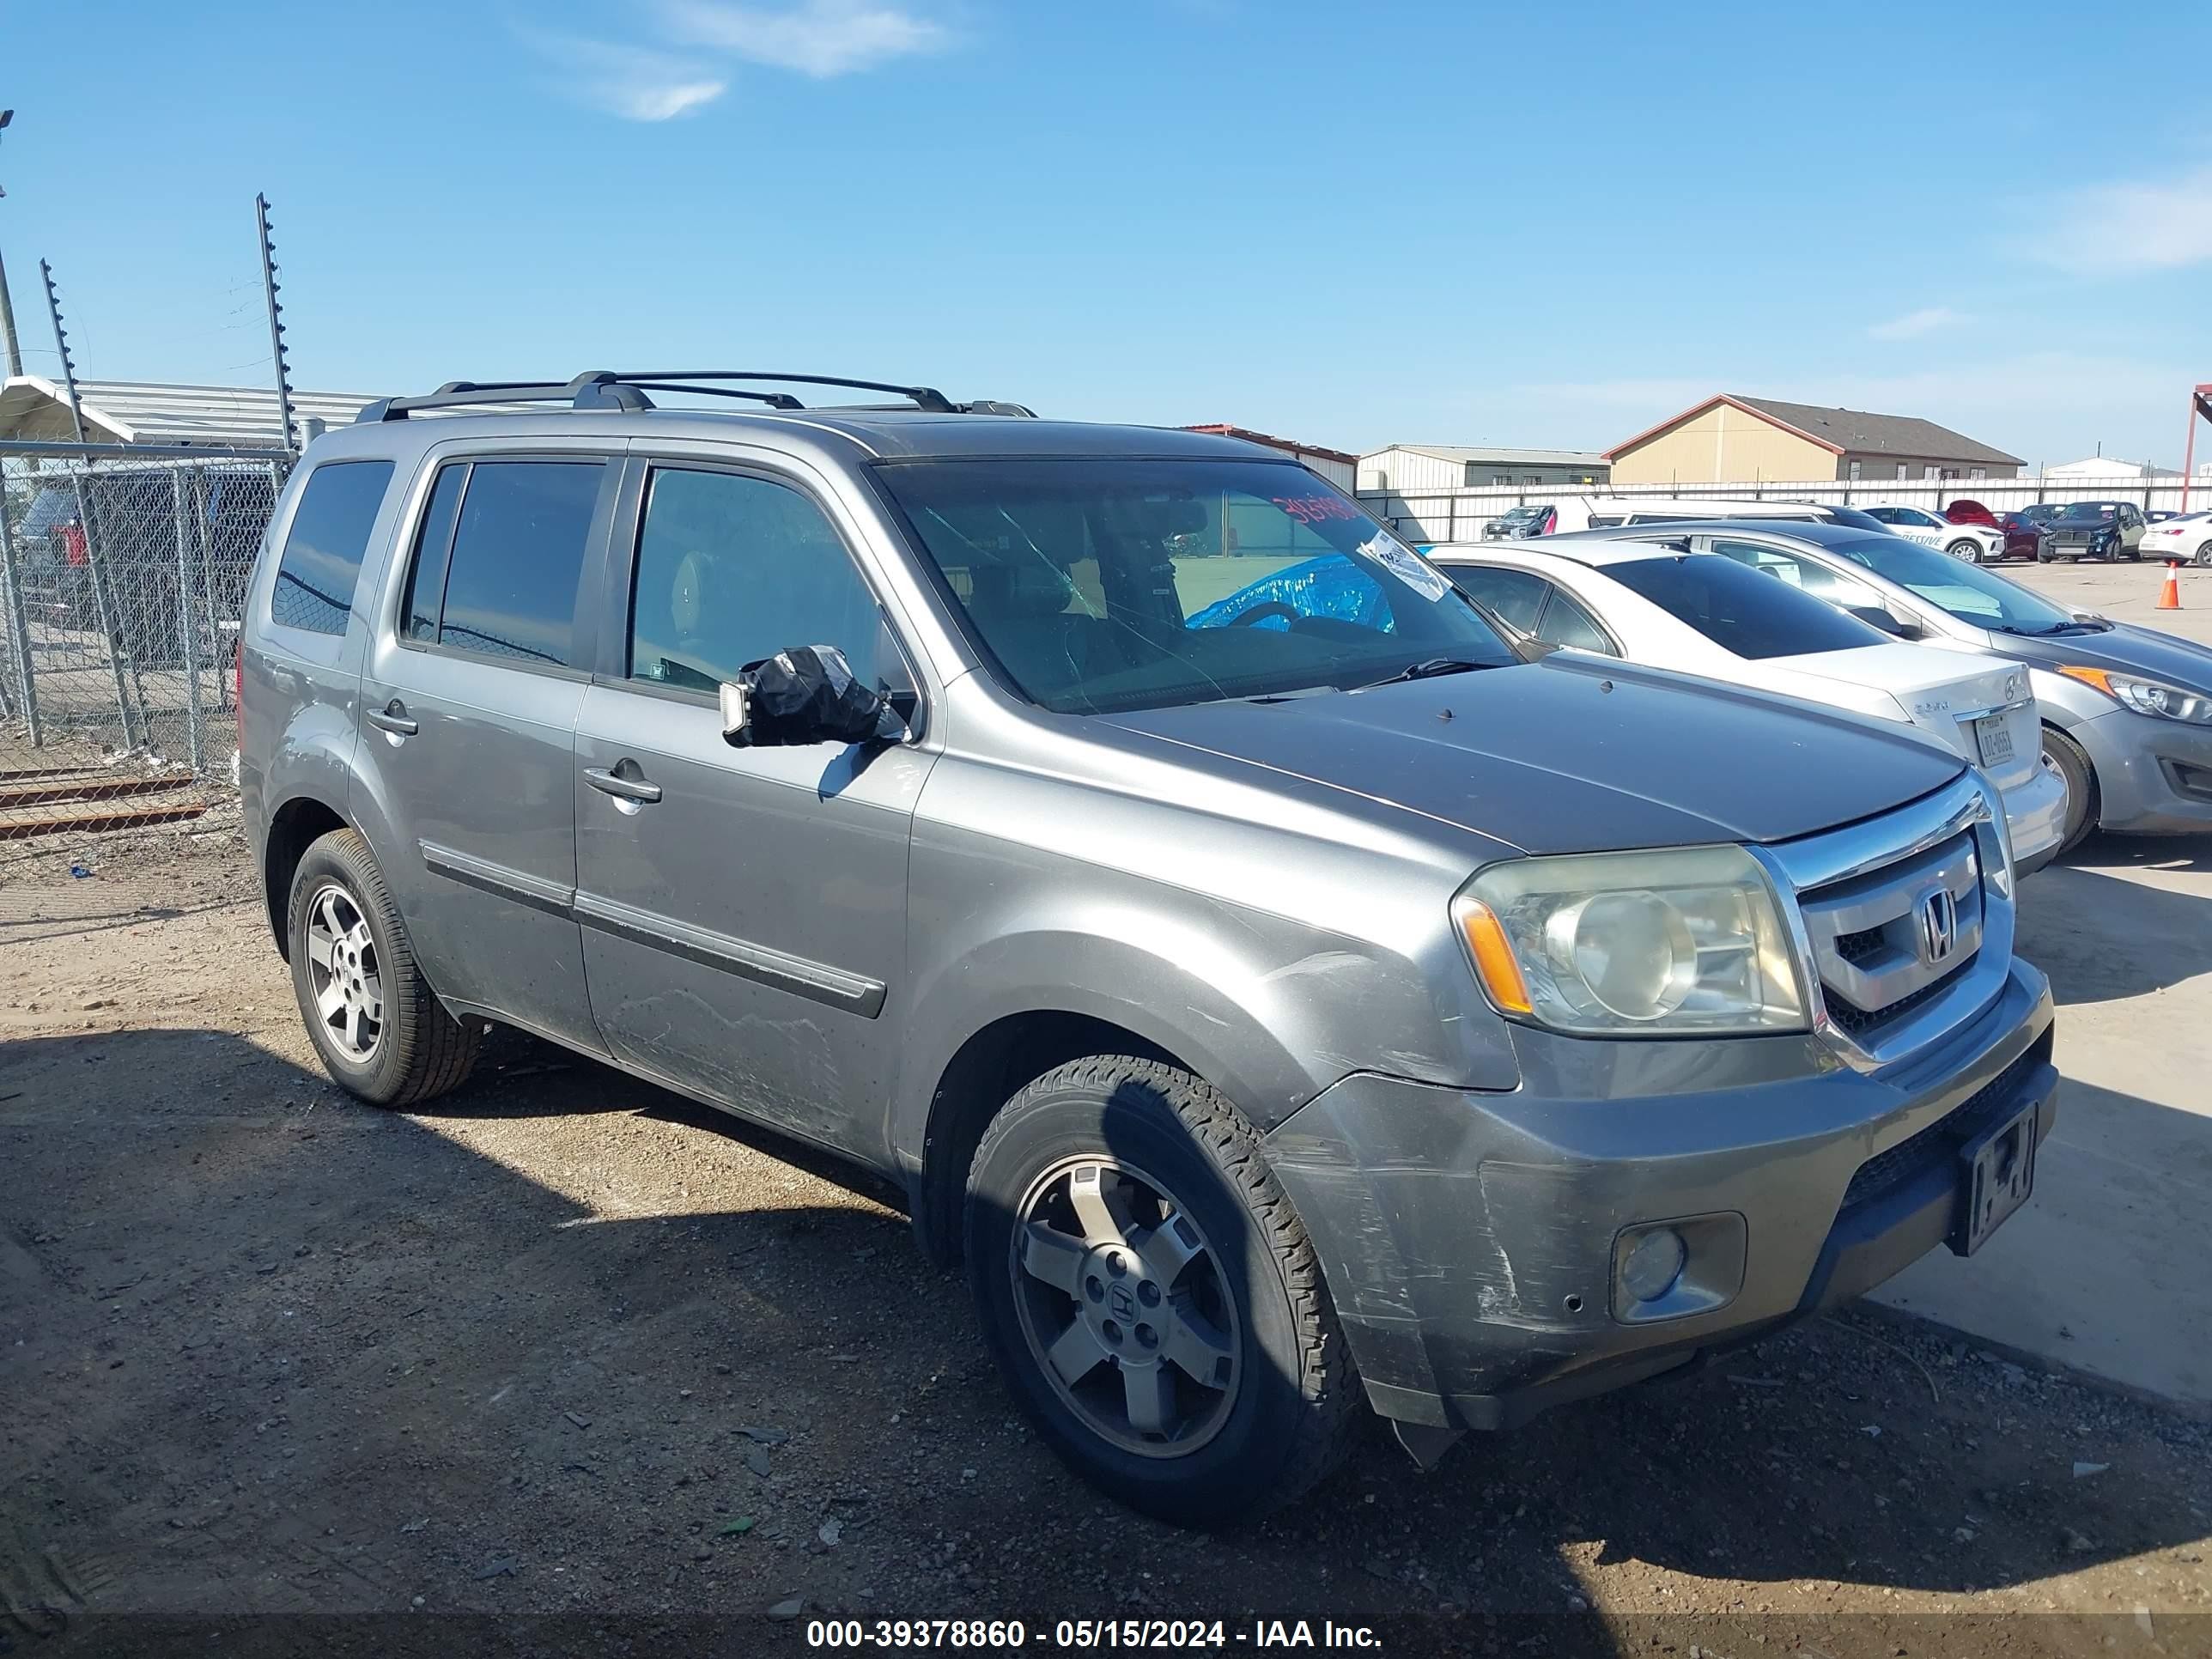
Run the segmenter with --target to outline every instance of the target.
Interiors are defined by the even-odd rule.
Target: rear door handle
[[[419,732],[419,722],[406,714],[404,704],[395,697],[382,709],[372,709],[367,712],[366,718],[369,723],[386,732],[402,736],[414,736]]]
[[[643,805],[659,802],[662,797],[662,787],[640,778],[629,778],[603,769],[586,769],[582,775],[591,787],[618,799]]]

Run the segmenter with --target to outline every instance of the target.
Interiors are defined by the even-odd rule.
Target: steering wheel
[[[1247,627],[1273,617],[1280,617],[1292,622],[1297,621],[1300,614],[1294,606],[1281,601],[1265,601],[1241,612],[1233,621],[1231,626]]]

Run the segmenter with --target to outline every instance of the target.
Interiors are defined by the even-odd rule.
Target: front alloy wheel
[[[1216,1526],[1249,1522],[1297,1496],[1326,1474],[1344,1451],[1360,1392],[1310,1237],[1270,1168],[1256,1129],[1207,1082],[1163,1060],[1104,1054],[1073,1060],[1027,1083],[1005,1103],[971,1158],[964,1201],[963,1253],[984,1334],[1015,1402],[1060,1458],[1107,1494],[1178,1525]]]
[[[1981,548],[1978,542],[1966,538],[1961,538],[1950,544],[1946,550],[1954,557],[1969,563],[1978,563],[1981,562]]]
[[[1234,1407],[1237,1394],[1238,1320],[1213,1249],[1187,1210],[1155,1177],[1109,1158],[1077,1158],[1058,1164],[1038,1178],[1022,1204],[1009,1255],[1017,1313],[1030,1350],[1062,1401],[1099,1436],[1141,1456],[1179,1456],[1212,1438]]]

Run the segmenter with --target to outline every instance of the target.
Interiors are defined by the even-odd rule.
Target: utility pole
[[[270,327],[276,390],[283,447],[288,453],[297,454],[299,446],[295,434],[294,415],[288,358],[284,341],[285,326],[280,319],[283,307],[277,297],[279,289],[265,194],[256,195],[257,223],[265,300]]]
[[[0,338],[3,338],[8,374],[11,378],[23,374],[21,356],[3,262],[0,260]],[[0,131],[3,131],[11,124],[14,112],[11,109],[0,109]],[[0,188],[0,198],[5,198],[5,188]]]

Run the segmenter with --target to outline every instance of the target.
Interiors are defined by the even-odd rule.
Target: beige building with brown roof
[[[1605,452],[1613,483],[1682,484],[1828,481],[1873,482],[1933,479],[2008,479],[2018,477],[2023,460],[1926,420],[1718,393]]]

